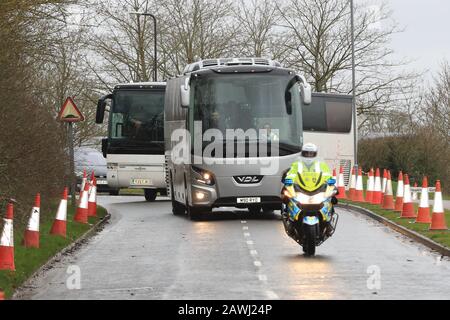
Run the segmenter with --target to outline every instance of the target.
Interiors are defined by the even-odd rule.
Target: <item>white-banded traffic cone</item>
[[[63,195],[58,208],[57,214],[51,229],[50,234],[54,235],[58,235],[64,237],[66,237],[67,222],[67,205],[68,193],[68,189],[66,186],[64,189]]]
[[[358,170],[358,174],[356,184],[354,199],[354,201],[359,202],[365,202],[363,192],[363,185],[362,170],[360,167]]]
[[[333,169],[332,179],[336,181],[337,182],[336,168]]]
[[[395,206],[393,198],[393,192],[392,183],[391,174],[389,170],[387,170],[387,175],[386,190],[384,195],[383,200],[382,208],[386,210],[394,210]]]
[[[40,194],[38,193],[35,198],[35,202],[29,220],[27,227],[25,231],[23,242],[24,246],[28,248],[39,248],[40,236],[40,230],[39,232],[40,224]]]
[[[380,171],[377,167],[375,175],[374,188],[372,200],[371,204],[381,204],[381,196],[382,188],[381,184]]]
[[[86,169],[83,169],[83,176],[80,188],[79,197],[79,201],[81,200],[82,194],[85,188],[85,186],[87,183],[87,174]]]
[[[88,195],[89,189],[89,185],[87,184],[86,183],[80,199],[75,216],[74,217],[74,221],[85,224],[88,224],[88,203],[89,193]]]
[[[424,223],[428,224],[431,223],[431,220],[429,204],[428,183],[428,182],[426,175],[423,179],[422,183],[422,187],[420,199],[420,202],[417,214],[416,223]]]
[[[436,187],[434,199],[434,204],[433,208],[432,221],[429,230],[447,230],[443,205],[442,193],[441,188],[440,180],[436,180]]]
[[[340,168],[338,182],[338,194],[336,197],[339,199],[347,199],[346,191],[345,186],[344,176],[343,172],[343,168],[341,165]]]
[[[382,182],[381,199],[380,204],[382,205],[383,203],[384,195],[386,191],[387,183],[387,169],[383,169],[383,177]]]
[[[8,202],[6,210],[6,215],[4,220],[3,230],[0,239],[0,270],[6,270],[15,271],[14,250],[14,244],[13,215],[14,217],[13,208],[13,204]]]
[[[402,212],[400,218],[415,218],[416,216],[414,210],[414,206],[412,200],[410,186],[409,178],[407,174],[405,174],[404,181],[404,188],[403,203],[403,207]]]
[[[395,207],[394,211],[399,212],[401,212],[403,208],[404,187],[403,176],[403,174],[401,170],[399,173],[397,185],[396,198],[395,203]]]
[[[374,184],[374,172],[373,168],[371,168],[368,175],[367,185],[366,194],[366,199],[364,200],[368,203],[371,203],[373,198]]]
[[[96,179],[94,175],[90,183],[90,189],[88,201],[88,216],[91,217],[96,217],[97,213],[97,188]]]

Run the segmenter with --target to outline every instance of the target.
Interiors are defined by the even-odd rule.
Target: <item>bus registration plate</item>
[[[240,204],[244,204],[259,203],[261,202],[261,198],[259,197],[247,197],[245,198],[237,198],[237,203]]]
[[[136,186],[148,186],[152,185],[151,180],[149,179],[131,179],[131,185]]]

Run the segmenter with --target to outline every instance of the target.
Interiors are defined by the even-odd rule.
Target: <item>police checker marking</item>
[[[97,185],[107,185],[107,183],[108,185],[107,180],[97,180]]]
[[[244,198],[237,198],[237,203],[240,204],[259,203],[261,202],[261,197],[246,197]]]
[[[131,179],[131,185],[137,186],[135,185],[142,186],[147,186],[152,185],[152,183],[150,179]]]

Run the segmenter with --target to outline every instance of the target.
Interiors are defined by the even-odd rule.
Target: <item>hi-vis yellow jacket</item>
[[[286,176],[285,181],[292,181],[292,184],[299,185],[303,189],[307,191],[314,191],[320,187],[328,181],[332,176],[329,166],[325,162],[316,160],[309,166],[301,161],[294,162]]]

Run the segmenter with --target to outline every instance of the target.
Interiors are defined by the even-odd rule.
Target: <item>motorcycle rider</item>
[[[311,143],[305,143],[302,148],[300,159],[292,164],[290,170],[286,175],[285,179],[289,179],[295,185],[300,185],[304,183],[301,179],[309,182],[308,177],[304,177],[304,174],[310,172],[318,173],[322,175],[322,179],[326,181],[332,178],[332,175],[329,166],[325,162],[318,159],[318,148],[315,144]],[[332,231],[332,228],[330,223],[332,215],[334,214],[334,208],[333,206],[330,213],[329,218],[326,222],[326,226],[327,234],[330,235]],[[337,204],[337,199],[334,195],[331,201],[332,205]],[[312,182],[315,183],[314,179]]]

